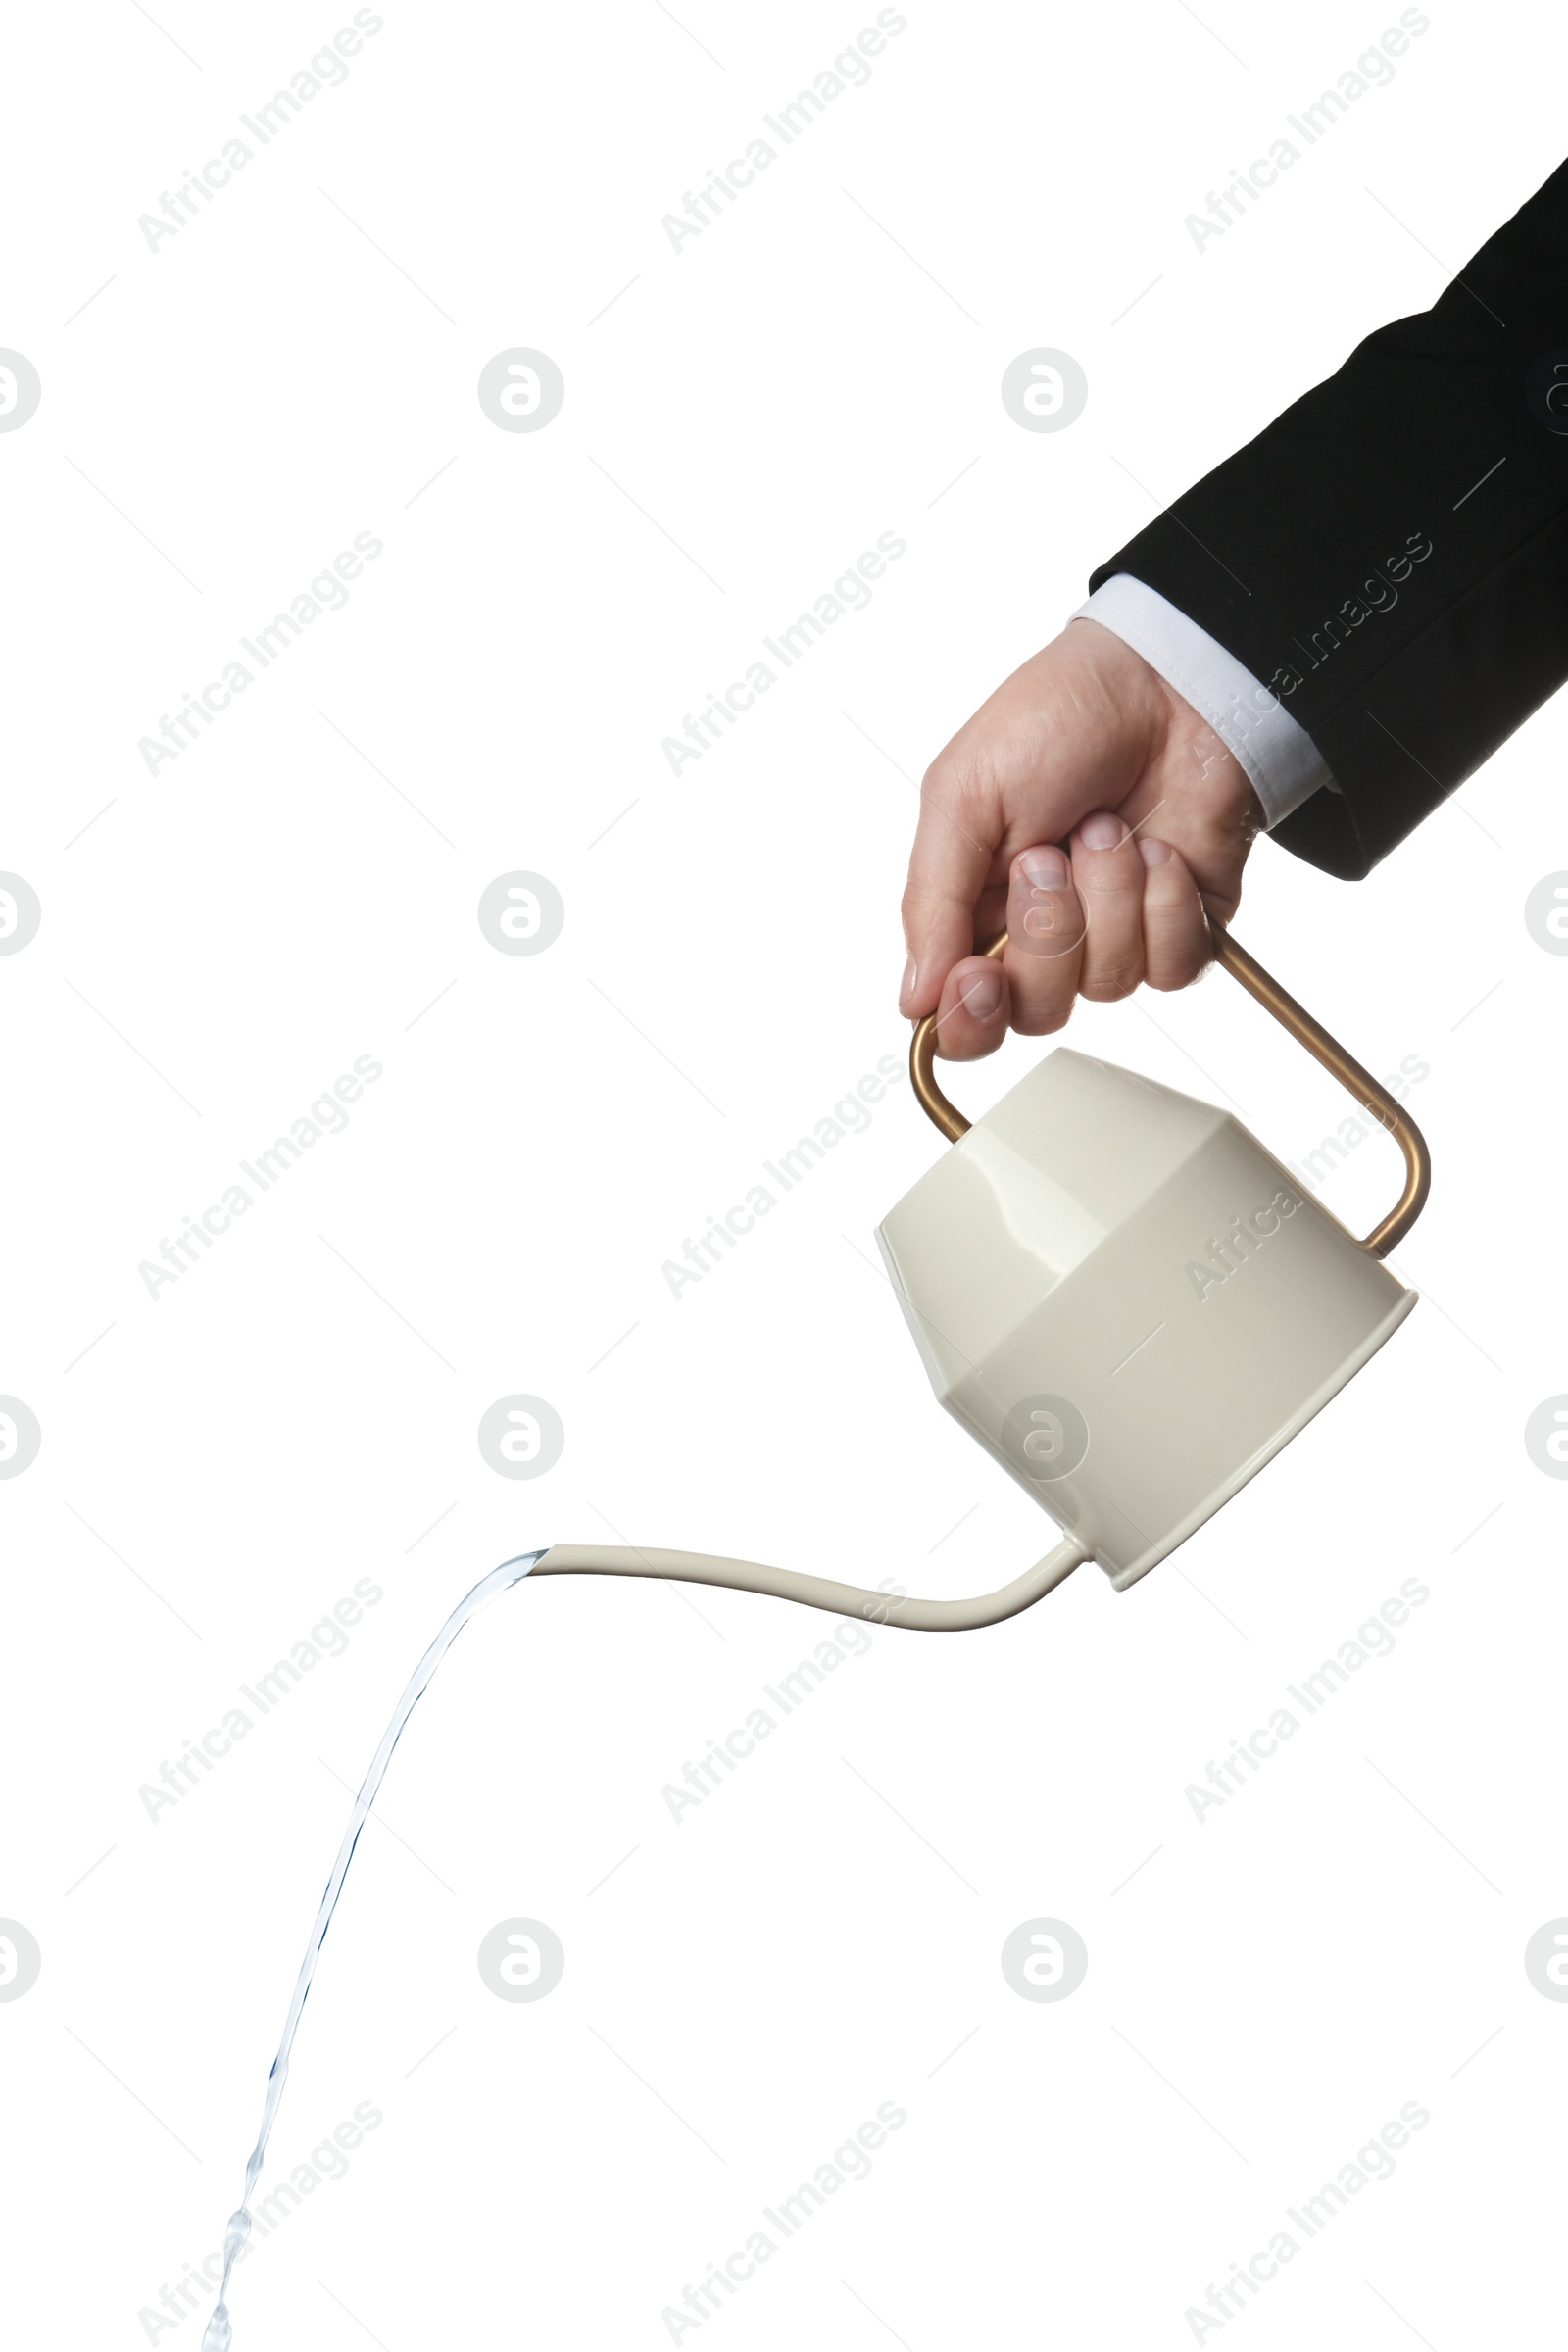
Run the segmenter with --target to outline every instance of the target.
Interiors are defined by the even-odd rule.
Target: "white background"
[[[0,2017],[7,2333],[27,2344],[195,2346],[205,2318],[138,2320],[221,2240],[305,1934],[356,1784],[413,1661],[458,1595],[510,1551],[615,1535],[959,1593],[1006,1581],[1042,1549],[1040,1515],[934,1406],[869,1237],[941,1146],[902,1086],[720,1268],[675,1301],[660,1267],[905,1037],[898,901],[922,766],[994,683],[1060,625],[1097,563],[1388,318],[1418,308],[1560,161],[1563,30],[1523,5],[1438,7],[1396,71],[1201,255],[1183,223],[1398,13],[1147,0],[1113,11],[914,5],[873,71],[678,255],[660,221],[875,18],[870,7],[408,8],[182,231],[151,252],[137,223],[350,18],[294,0],[249,17],[171,0],[35,13],[12,27],[3,149],[11,257],[0,336],[41,371],[37,416],[4,438],[7,792],[0,859],[40,894],[42,928],[0,971],[8,1120],[1,1386],[39,1416],[41,1452],[0,1490],[7,1819],[0,1909],[38,1937],[43,1973]],[[1564,2009],[1526,1981],[1526,1937],[1568,1907],[1560,1826],[1563,1488],[1530,1464],[1524,1419],[1568,1383],[1556,1205],[1564,963],[1525,931],[1527,891],[1565,864],[1560,697],[1363,886],[1343,886],[1260,845],[1237,931],[1378,1072],[1414,1055],[1437,1182],[1398,1266],[1427,1296],[1385,1353],[1212,1526],[1126,1597],[1087,1569],[1032,1616],[951,1644],[881,1632],[702,1808],[673,1823],[660,1795],[828,1626],[744,1596],[569,1579],[510,1593],[454,1653],[394,1762],[309,2006],[268,2181],[368,2100],[385,2120],[237,2274],[236,2345],[666,2344],[662,2314],[886,2100],[906,2125],[698,2334],[710,2345],[1189,2344],[1187,2312],[1411,2100],[1431,2122],[1222,2333],[1279,2347],[1533,2340],[1557,2303]],[[1345,1115],[1332,1087],[1221,977],[1190,994],[1085,1012],[1073,1041],[1199,1094],[1223,1085],[1272,1149],[1298,1159]],[[908,553],[718,747],[672,778],[660,743],[885,531]],[[156,1301],[136,1268],[364,1054],[385,1067],[350,1118]],[[155,778],[136,746],[362,531],[385,546],[351,593]],[[1201,1823],[1183,1792],[1409,1577],[1430,1591],[1397,1642]],[[155,1822],[136,1793],[364,1577],[383,1591],[349,1642]],[[1082,362],[1090,405],[1064,434],[1021,432],[997,395],[1006,362],[1043,343]],[[558,1407],[565,1454],[534,1485],[496,1477],[474,1443],[483,1408],[519,1390]],[[566,1975],[541,2004],[498,2002],[474,1966],[481,1935],[518,1913],[556,1928]],[[481,889],[514,867],[551,876],[568,911],[548,954],[501,956],[475,923]],[[1024,2003],[998,1967],[1006,1932],[1041,1913],[1073,1923],[1091,1961],[1069,2001]],[[514,344],[553,356],[567,398],[544,432],[499,432],[474,397],[483,363]],[[1369,1222],[1397,1186],[1393,1147],[1374,1138],[1328,1184],[1337,1213]],[[1019,1043],[953,1087],[981,1106],[1040,1051]]]

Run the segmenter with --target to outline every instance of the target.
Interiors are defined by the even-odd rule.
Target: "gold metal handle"
[[[1376,1257],[1385,1257],[1411,1228],[1425,1203],[1431,1181],[1430,1152],[1419,1129],[1390,1094],[1211,916],[1208,921],[1216,959],[1321,1064],[1353,1095],[1361,1107],[1394,1136],[1403,1155],[1406,1173],[1403,1191],[1395,1207],[1358,1245]],[[953,1142],[962,1138],[971,1124],[948,1099],[934,1077],[937,1020],[934,1012],[916,1023],[910,1047],[910,1076],[915,1095],[933,1123]],[[1008,943],[1005,929],[983,951],[989,957],[1000,958]]]

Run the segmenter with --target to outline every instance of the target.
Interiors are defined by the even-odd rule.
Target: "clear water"
[[[395,1747],[409,1720],[448,1649],[472,1617],[500,1593],[523,1579],[545,1554],[542,1548],[503,1563],[479,1582],[449,1615],[418,1663],[398,1703],[358,1794],[311,1934],[269,2080],[259,2134],[247,2165],[242,2201],[227,2223],[222,2276],[217,2303],[202,2339],[201,2352],[230,2352],[232,2332],[227,2297],[233,2265],[249,2238],[252,2226],[251,2202],[285,2084],[294,2041],[320,1953],[362,1829],[371,1810]]]

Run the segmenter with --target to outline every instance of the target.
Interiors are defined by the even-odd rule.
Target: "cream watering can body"
[[[1397,1138],[1409,1177],[1399,1207],[1364,1242],[1356,1241],[1234,1116],[1114,1065],[1058,1048],[971,1127],[947,1102],[931,1076],[934,1023],[921,1023],[912,1058],[916,1093],[955,1145],[885,1218],[877,1238],[938,1399],[1102,1566],[1119,1590],[1138,1580],[1207,1519],[1311,1419],[1387,1340],[1417,1299],[1379,1260],[1419,1212],[1428,1184],[1425,1145],[1396,1102],[1222,932],[1219,958]]]

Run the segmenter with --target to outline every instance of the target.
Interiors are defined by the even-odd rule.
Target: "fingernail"
[[[915,959],[911,955],[906,961],[899,993],[901,1002],[909,998],[913,993],[917,979],[917,968]]]
[[[1157,839],[1142,838],[1138,844],[1140,857],[1146,868],[1151,868],[1171,860],[1173,853],[1169,845]]]
[[[1125,828],[1120,818],[1106,811],[1097,811],[1086,818],[1078,829],[1080,838],[1086,846],[1096,849],[1108,849],[1119,845],[1124,836]]]
[[[1001,1008],[1004,992],[1004,980],[1001,973],[993,968],[980,972],[960,998],[963,1007],[976,1022],[991,1020]]]
[[[1051,846],[1042,846],[1025,851],[1019,862],[1022,873],[1032,887],[1043,890],[1061,890],[1066,886],[1069,872],[1068,861],[1061,849]]]

